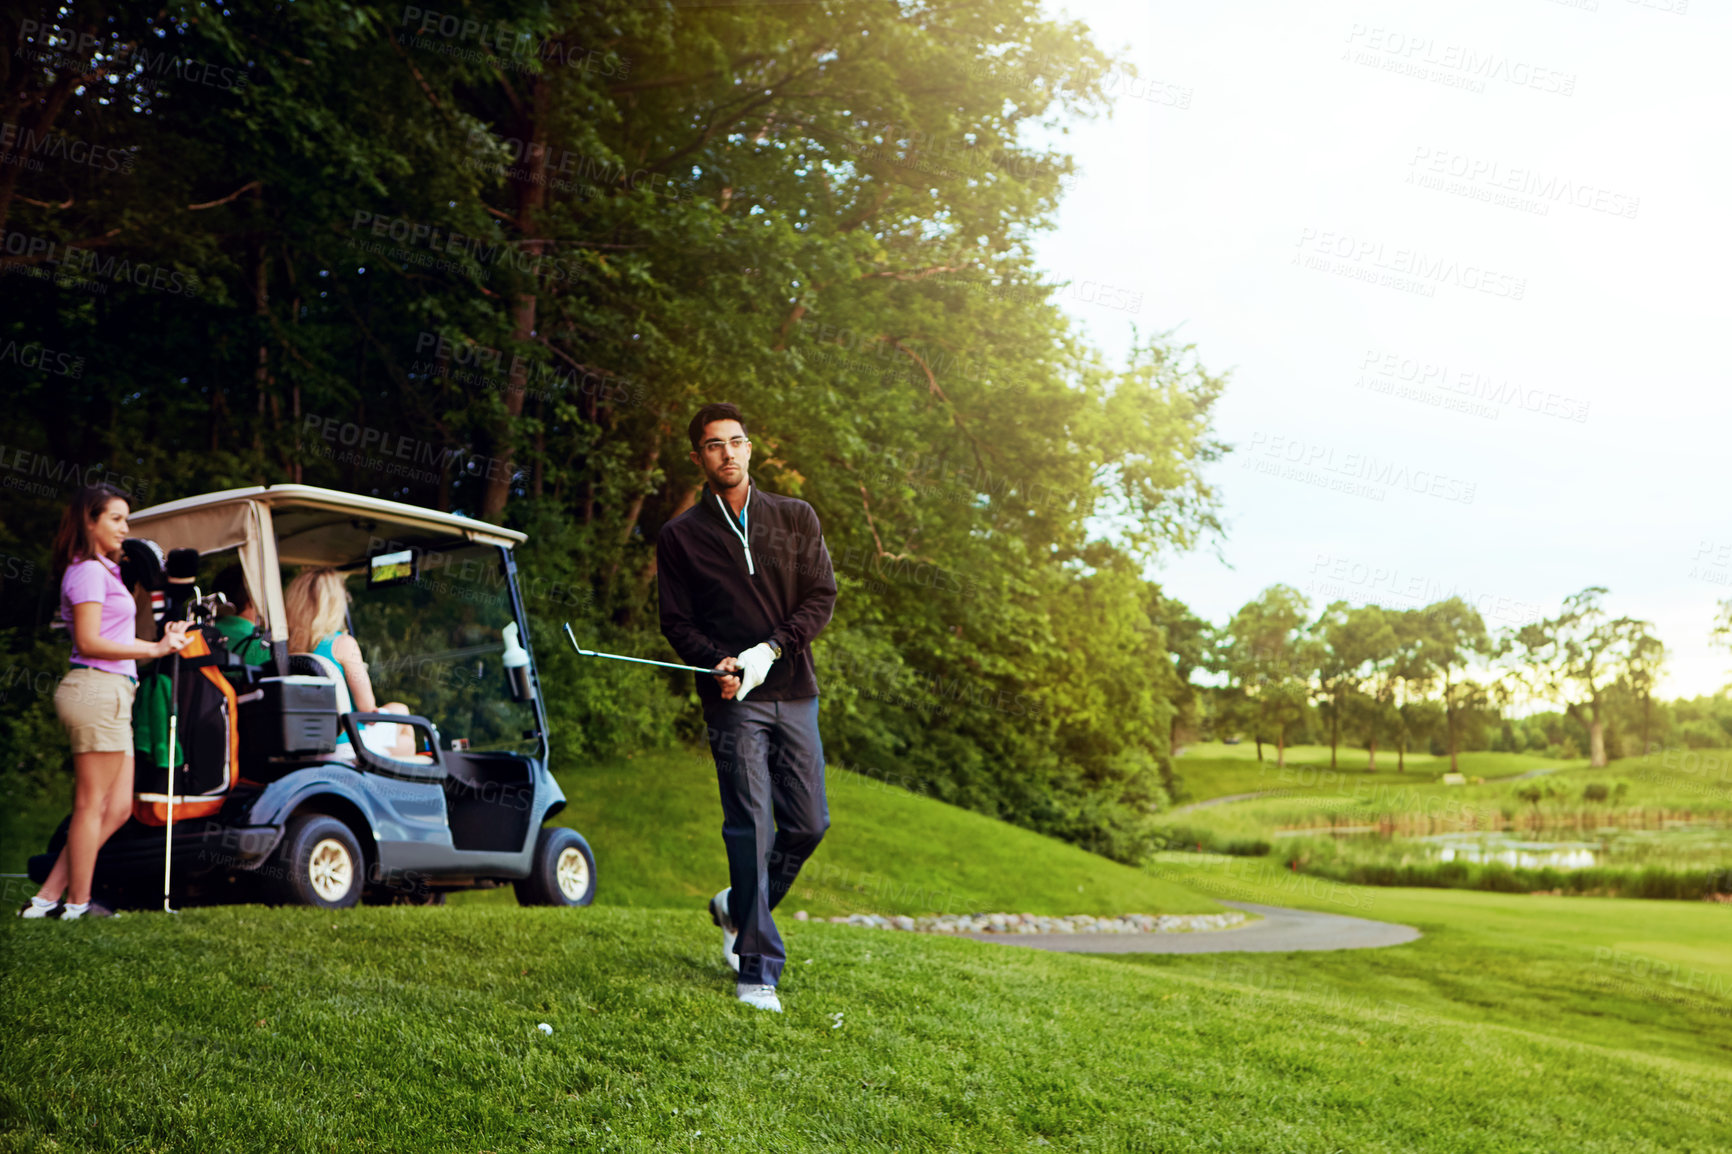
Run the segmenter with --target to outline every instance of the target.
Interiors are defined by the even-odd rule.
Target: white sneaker
[[[745,983],[738,983],[736,988],[737,996],[739,1000],[760,1009],[781,1013],[783,1009],[775,987],[769,985]]]
[[[737,937],[737,930],[728,914],[728,897],[731,891],[731,886],[722,890],[711,899],[709,909],[713,923],[723,930],[723,952],[724,960],[734,972],[739,973],[740,963],[735,948]]]

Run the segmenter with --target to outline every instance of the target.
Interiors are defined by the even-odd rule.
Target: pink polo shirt
[[[99,633],[104,640],[129,641],[136,640],[136,602],[121,580],[119,566],[105,556],[69,564],[61,581],[61,617],[73,639],[72,662],[136,678],[136,661],[132,659],[113,660],[83,656],[78,650],[73,621],[73,605],[86,602],[99,602],[102,606]]]

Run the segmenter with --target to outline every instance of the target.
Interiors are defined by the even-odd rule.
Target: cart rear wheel
[[[350,908],[360,900],[364,884],[365,858],[355,835],[340,819],[320,814],[307,814],[291,820],[271,863],[270,887],[277,902],[329,909]]]
[[[513,884],[520,905],[587,906],[593,901],[596,883],[596,869],[592,851],[583,837],[574,830],[563,827],[549,827],[541,830],[538,836],[530,876]]]

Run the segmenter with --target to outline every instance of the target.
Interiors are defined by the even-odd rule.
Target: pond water
[[[1594,830],[1561,830],[1549,838],[1546,831],[1458,832],[1406,837],[1373,827],[1338,827],[1331,831],[1278,831],[1277,837],[1326,835],[1342,846],[1357,846],[1354,857],[1393,858],[1421,857],[1443,862],[1499,863],[1518,869],[1549,868],[1571,870],[1599,866],[1647,865],[1732,867],[1732,827],[1703,823],[1668,822],[1664,829],[1636,829],[1610,827]]]
[[[1446,862],[1459,860],[1476,863],[1501,863],[1510,867],[1527,869],[1552,868],[1568,870],[1590,867],[1596,864],[1596,847],[1580,842],[1563,843],[1520,840],[1494,835],[1465,840],[1459,836],[1444,835],[1417,839],[1434,844],[1438,860]]]

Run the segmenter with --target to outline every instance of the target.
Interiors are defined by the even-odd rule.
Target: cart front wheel
[[[596,870],[593,854],[584,838],[574,830],[562,826],[541,829],[538,835],[530,877],[513,883],[519,903],[526,906],[587,906],[593,901],[596,883]]]

